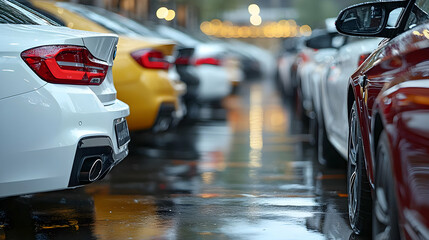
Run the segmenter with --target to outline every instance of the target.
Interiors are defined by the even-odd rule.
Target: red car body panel
[[[375,179],[374,158],[377,145],[377,130],[375,119],[379,118],[388,136],[392,159],[393,176],[397,199],[400,229],[406,239],[429,239],[429,29],[429,24],[423,24],[381,45],[358,69],[352,76],[350,82],[357,106],[365,156],[365,164],[372,187]],[[365,84],[359,84],[365,75],[367,79]]]

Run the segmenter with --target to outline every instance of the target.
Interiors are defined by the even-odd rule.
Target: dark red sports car
[[[406,1],[364,3],[347,8],[340,13],[336,23],[338,31],[345,34],[357,36],[373,36],[386,38],[356,71],[350,78],[347,107],[349,112],[348,159],[348,201],[350,225],[356,234],[372,233],[374,239],[429,239],[429,21],[429,0],[410,0]]]

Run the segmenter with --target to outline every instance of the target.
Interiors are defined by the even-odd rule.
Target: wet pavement
[[[300,122],[292,106],[281,99],[270,80],[245,82],[236,95],[225,100],[226,110],[216,110],[202,109],[203,120],[182,125],[176,130],[162,135],[133,134],[130,155],[102,181],[78,189],[30,195],[0,200],[0,239],[209,239],[355,239],[348,225],[345,171],[341,169],[325,169],[314,160],[315,151],[311,144],[311,137]]]

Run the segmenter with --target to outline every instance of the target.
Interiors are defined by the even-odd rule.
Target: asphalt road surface
[[[326,169],[314,160],[315,150],[311,144],[312,138],[297,116],[294,106],[280,97],[270,79],[243,83],[236,95],[227,98],[223,103],[225,109],[201,109],[202,121],[184,123],[176,130],[163,134],[133,133],[129,156],[113,170],[104,180],[78,189],[22,196],[0,200],[0,239],[150,239],[307,239],[355,239],[348,225],[345,169]]]

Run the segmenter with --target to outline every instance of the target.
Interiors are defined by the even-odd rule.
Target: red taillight
[[[196,59],[194,64],[196,65],[196,66],[205,64],[212,65],[221,65],[221,61],[219,59],[213,58],[199,58],[201,59]]]
[[[162,69],[166,70],[169,68],[170,64],[165,58],[163,53],[159,51],[150,49],[143,49],[132,52],[131,55],[139,64],[145,68],[154,69]]]
[[[358,66],[360,66],[367,58],[370,54],[371,53],[366,53],[368,54],[364,54],[360,55],[358,63]]]
[[[105,62],[95,58],[85,47],[62,45],[54,45],[52,46],[47,46],[39,47],[27,50],[21,53],[22,58],[39,77],[48,82],[52,83],[67,84],[90,85],[100,85],[105,78],[108,70],[108,64]]]

